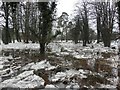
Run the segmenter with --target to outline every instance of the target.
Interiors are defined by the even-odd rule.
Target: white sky
[[[74,12],[75,3],[79,0],[58,0],[57,8],[58,10],[57,9],[57,14],[59,17],[62,13],[63,12],[69,13],[67,14],[71,16],[71,14],[75,13]]]

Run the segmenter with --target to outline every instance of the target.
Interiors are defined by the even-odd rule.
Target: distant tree
[[[90,28],[89,31],[89,41],[91,44],[93,40],[96,40],[97,36],[94,30]]]
[[[101,30],[101,34],[103,42],[105,47],[110,47],[111,41],[111,37],[113,29],[114,21],[115,14],[116,8],[114,4],[110,5],[110,2],[102,2],[101,5],[101,26],[102,26]]]
[[[3,37],[2,35],[3,40],[3,43],[7,44],[11,42],[10,32],[9,27],[9,9],[10,3],[8,2],[3,2],[2,6],[5,14],[4,17],[4,18],[6,22],[5,21],[5,26],[3,31],[2,33]]]
[[[79,16],[81,20],[80,26],[81,24],[81,34],[83,42],[83,46],[86,46],[87,42],[89,45],[89,26],[88,21],[89,23],[88,14],[88,10],[87,6],[88,8],[88,3],[83,1],[82,3],[82,7],[80,8],[79,6],[78,9]]]
[[[11,38],[13,38],[13,43],[15,39],[19,42],[21,41],[20,34],[19,33],[19,29],[18,24],[19,26],[18,22],[19,18],[18,20],[18,15],[17,15],[19,11],[18,10],[18,6],[19,2],[10,2],[11,11],[12,13],[11,17],[12,17],[13,28],[12,32],[13,30],[12,34],[13,33]]]
[[[76,44],[77,44],[80,36],[81,27],[79,17],[75,20],[75,27],[71,29],[71,34],[72,38],[75,43]]]
[[[56,2],[51,2],[52,1],[48,2],[28,2],[24,3],[20,2],[3,2],[2,8],[4,12],[4,14],[0,16],[4,17],[5,21],[5,27],[3,23],[3,27],[4,27],[2,34],[2,39],[5,44],[7,44],[11,42],[11,37],[14,43],[16,38],[17,41],[21,41],[22,38],[25,43],[29,43],[30,39],[33,43],[35,42],[39,42],[40,44],[40,53],[44,55],[45,53],[45,48],[47,44],[51,42],[51,40],[52,40],[57,37],[60,33],[60,31],[56,31],[54,35],[52,31],[53,21],[55,20],[56,6]]]
[[[38,23],[39,21],[38,6],[36,2],[28,2],[24,3],[19,3],[18,11],[19,11],[17,15],[18,18],[17,19],[18,23],[19,31],[22,31],[20,32],[21,36],[21,37],[25,43],[29,43],[29,41],[32,41],[33,43],[38,42],[37,35],[34,33],[38,33],[38,29],[39,25]]]
[[[68,24],[68,14],[66,12],[62,12],[62,14],[58,19],[58,27],[62,29],[61,32],[61,41],[63,38],[64,32],[65,34],[65,39],[67,43],[67,39],[68,35],[67,37],[68,33],[68,26],[67,28]]]
[[[24,32],[25,36],[24,34],[25,38],[25,43],[29,43],[28,42],[30,39],[30,30],[29,21],[30,17],[29,19],[30,15],[30,3],[28,1],[24,7],[25,13],[25,34]]]
[[[29,25],[30,23],[29,27],[30,26],[29,30],[30,28],[30,39],[32,42],[33,43],[37,42],[37,39],[33,32],[33,31],[36,32],[38,31],[38,23],[37,25],[38,19],[38,14],[37,16],[38,10],[37,3],[31,3],[30,6],[30,18],[29,16],[30,20]]]
[[[95,6],[96,15],[97,27],[97,43],[99,43],[101,38],[101,32],[100,31],[102,27],[101,24],[101,11],[100,6],[101,8],[100,3],[101,2],[96,2],[94,6]]]
[[[101,38],[103,42],[105,47],[110,47],[111,41],[111,39],[113,28],[114,23],[115,19],[116,7],[114,3],[107,1],[105,2],[97,2],[93,3],[95,8],[97,27],[97,41],[99,44]]]
[[[72,32],[71,32],[74,27],[74,24],[72,22],[74,21],[69,21],[67,26],[68,30],[67,35],[67,39],[70,40],[72,39]]]

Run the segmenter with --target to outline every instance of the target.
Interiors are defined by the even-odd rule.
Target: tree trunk
[[[108,28],[103,28],[102,31],[101,35],[102,33],[102,38],[104,45],[104,47],[110,47],[111,41],[111,34],[109,29]]]
[[[83,40],[83,46],[86,46],[86,40]]]
[[[29,41],[29,21],[30,9],[29,10],[30,6],[29,2],[28,1],[26,5],[25,18],[25,43],[28,43]]]
[[[100,41],[100,34],[101,22],[100,17],[97,13],[97,43],[101,42]]]
[[[40,46],[40,56],[41,54],[44,58],[45,54],[45,43],[42,43],[41,41]]]
[[[19,24],[20,21],[19,16],[19,11],[18,10],[20,9],[16,10],[16,16],[17,14],[16,18],[15,22],[16,20],[16,38],[18,42],[21,42],[21,37],[19,31],[20,22]]]
[[[68,37],[67,32],[67,27],[66,29],[66,42],[68,42],[68,40],[67,35]]]
[[[6,4],[4,8],[5,12],[6,21],[5,32],[5,42],[3,43],[7,44],[11,42],[11,39],[9,29],[8,22],[8,18],[9,14],[8,16],[9,12],[8,13],[9,9],[9,5],[6,1]]]
[[[120,32],[120,1],[116,4],[118,4],[118,15],[119,15],[118,19],[119,29],[119,34]]]

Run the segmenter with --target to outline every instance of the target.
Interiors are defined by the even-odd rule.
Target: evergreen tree
[[[54,19],[54,14],[53,16],[56,7],[56,3],[54,2],[51,3],[47,2],[38,2],[38,7],[41,13],[40,12],[39,23],[39,37],[40,49],[40,53],[41,55],[45,55],[45,48],[47,41],[47,36],[51,33],[52,27],[52,23]]]

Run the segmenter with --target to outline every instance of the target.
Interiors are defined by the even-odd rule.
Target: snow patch
[[[45,60],[40,62],[39,62],[31,66],[31,69],[37,70],[40,69],[50,70],[56,68],[56,67],[50,65],[50,63]]]
[[[0,84],[0,88],[6,87],[19,88],[24,88],[22,87],[27,88],[32,88],[39,87],[44,85],[44,80],[38,76],[33,74],[33,70],[29,71],[26,71],[22,73],[17,76],[10,79],[6,80],[1,83]]]
[[[36,75],[31,75],[29,76],[24,79],[20,81],[15,84],[17,87],[21,88],[25,87],[23,88],[34,88],[44,86],[44,80],[38,76]]]
[[[66,73],[62,72],[58,72],[54,77],[51,77],[53,83],[54,82],[61,80],[64,80],[66,76]]]
[[[0,65],[0,69],[3,69],[3,65]]]
[[[45,86],[46,89],[50,89],[51,87],[51,90],[54,88],[56,88],[54,85],[50,84]]]
[[[81,70],[81,69],[77,71],[78,70],[71,69],[69,70],[68,70],[65,72],[60,72],[56,73],[56,76],[55,74],[52,78],[51,76],[51,81],[54,82],[61,80],[59,81],[61,81],[65,79],[66,78],[70,79],[72,77],[75,75],[78,75],[82,78],[87,78],[87,76],[83,74],[87,73]]]
[[[3,50],[10,49],[39,49],[39,44],[33,43],[26,44],[22,42],[17,42],[15,43],[9,43],[8,45],[4,45],[3,43],[2,48]]]
[[[70,89],[73,90],[71,89],[78,90],[80,88],[78,84],[79,83],[71,83],[71,84],[66,86],[66,89]]]
[[[99,88],[107,88],[112,89],[116,89],[116,86],[112,85],[109,85],[101,84]]]

